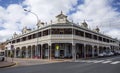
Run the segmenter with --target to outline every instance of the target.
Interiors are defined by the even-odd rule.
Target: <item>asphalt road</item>
[[[84,60],[78,60],[75,62],[66,62],[58,63],[44,64],[38,65],[26,66],[12,67],[8,68],[4,68],[0,69],[0,73],[120,73],[120,56],[116,56],[118,57],[101,58],[100,59]]]

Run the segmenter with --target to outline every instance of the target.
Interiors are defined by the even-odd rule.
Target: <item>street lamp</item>
[[[29,10],[24,9],[24,11],[29,12],[36,16],[37,20],[37,25],[36,23],[37,27],[38,29],[39,27],[39,23],[40,21],[38,15],[36,13],[32,12]],[[37,52],[36,50],[37,54],[35,54],[35,56],[38,55],[38,32],[37,35],[37,44],[36,48]]]
[[[37,25],[36,23],[37,27],[38,29],[39,27],[38,25],[40,21],[38,15],[36,13],[32,12],[29,10],[24,9],[24,11],[29,12],[36,16],[37,20]]]

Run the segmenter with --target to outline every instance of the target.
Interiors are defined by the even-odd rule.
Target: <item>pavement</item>
[[[51,59],[53,60],[45,59],[38,59],[24,58],[18,58],[10,59],[12,58],[7,58],[7,61],[10,61],[14,60],[12,61],[16,63],[15,67],[16,66],[27,66],[34,65],[47,64],[52,63],[65,62],[70,61],[70,59],[65,59],[67,60],[63,59]]]
[[[4,62],[0,62],[0,68],[10,67],[16,65],[16,63],[14,62],[2,61]]]
[[[56,59],[51,60],[47,59],[37,59],[23,58],[8,58],[10,57],[6,58],[6,61],[0,62],[0,68],[10,67],[13,66],[11,67],[15,66],[13,67],[20,66],[24,66],[37,65],[44,64],[55,63],[60,62],[67,61],[69,60],[60,59],[62,60]]]
[[[73,61],[59,62],[53,63],[33,65],[21,66],[17,66],[13,67],[5,68],[0,69],[0,73],[120,73],[120,56],[112,56],[114,57],[102,58],[98,59],[82,60],[76,60],[75,62]]]

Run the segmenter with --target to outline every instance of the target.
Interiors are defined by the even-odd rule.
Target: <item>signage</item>
[[[56,49],[59,50],[59,45],[56,45]]]

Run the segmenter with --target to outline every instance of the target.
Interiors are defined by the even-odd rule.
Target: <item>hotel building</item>
[[[8,40],[8,44],[9,42],[11,44],[11,48],[13,48],[14,49],[10,49],[13,51],[14,57],[29,58],[35,58],[46,59],[44,58],[52,59],[61,58],[59,59],[68,58],[74,59],[85,58],[91,58],[98,57],[99,54],[103,52],[118,51],[119,49],[119,41],[115,39],[100,33],[100,29],[98,27],[93,30],[90,30],[88,27],[88,23],[87,25],[86,21],[85,21],[79,25],[69,21],[67,18],[68,17],[61,12],[60,14],[56,16],[56,21],[52,22],[51,20],[51,23],[47,25],[44,24],[46,23],[40,22],[37,25],[38,29],[33,30],[29,29],[26,27],[23,28],[22,33],[21,35],[15,34],[17,33],[14,34],[12,39]],[[6,49],[7,49],[9,45],[10,44],[6,45]]]

